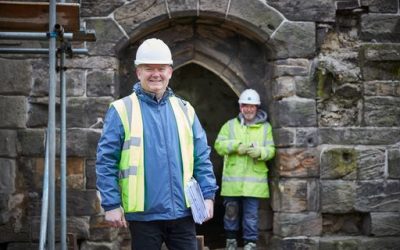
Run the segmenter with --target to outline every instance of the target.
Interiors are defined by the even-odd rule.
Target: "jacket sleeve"
[[[267,132],[265,146],[261,147],[261,155],[258,160],[265,161],[267,161],[271,159],[275,156],[275,147],[272,132],[272,128],[270,124],[268,123],[267,123],[263,126],[267,126]]]
[[[205,132],[200,123],[196,114],[195,116],[192,128],[193,130],[194,154],[194,177],[200,185],[203,195],[205,199],[215,199],[215,194],[218,188],[215,177],[212,164],[210,160],[210,152],[211,150],[207,142],[207,138]]]
[[[232,120],[224,124],[221,129],[219,133],[215,142],[214,147],[218,154],[222,156],[231,154],[237,152],[238,147],[241,143],[241,141],[236,139],[237,138],[231,138],[229,130],[230,129],[229,122],[232,122]]]
[[[101,196],[101,204],[105,211],[111,210],[120,206],[121,204],[121,200],[118,181],[118,166],[120,159],[122,146],[124,139],[124,131],[122,123],[118,114],[115,108],[111,106],[106,115],[102,135],[100,138],[97,149],[96,170],[97,179],[96,182],[97,188]]]

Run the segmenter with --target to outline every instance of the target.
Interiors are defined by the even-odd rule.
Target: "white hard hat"
[[[238,104],[248,104],[259,105],[261,104],[260,99],[260,97],[258,93],[253,89],[245,89],[241,94],[238,102],[240,103]]]
[[[154,38],[152,38],[144,41],[139,47],[136,54],[135,65],[146,64],[165,64],[172,65],[173,61],[172,60],[171,52],[169,48],[162,40]]]

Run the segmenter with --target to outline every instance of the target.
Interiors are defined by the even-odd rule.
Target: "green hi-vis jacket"
[[[254,124],[248,125],[243,125],[243,118],[241,114],[237,117],[226,122],[221,129],[214,146],[217,152],[224,157],[224,163],[221,190],[221,196],[231,196],[235,197],[239,196],[265,198],[269,198],[268,175],[268,169],[266,162],[274,157],[275,153],[275,148],[273,140],[271,125],[266,121],[267,115],[264,111],[258,110]],[[261,148],[261,155],[258,159],[254,159],[247,155],[240,155],[236,152],[240,143]]]

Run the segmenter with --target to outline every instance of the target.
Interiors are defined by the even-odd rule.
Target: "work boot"
[[[248,242],[246,245],[245,243],[244,250],[256,250],[257,248],[256,249],[256,244],[253,242]]]
[[[236,250],[237,248],[237,240],[235,239],[227,239],[226,242],[226,250]]]

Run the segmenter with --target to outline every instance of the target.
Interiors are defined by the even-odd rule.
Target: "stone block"
[[[89,71],[87,77],[87,97],[110,96],[114,97],[118,96],[118,92],[116,88],[118,87],[116,83],[116,75],[114,71]]]
[[[365,97],[364,102],[364,109],[363,116],[366,126],[385,127],[396,127],[400,126],[400,97]]]
[[[386,1],[378,0],[361,0],[360,2],[361,6],[365,6],[368,7],[369,12],[372,13],[397,13],[398,11],[398,0],[384,0]]]
[[[400,81],[366,81],[368,82],[364,82],[364,95],[367,96],[389,96],[400,97]]]
[[[33,61],[33,67],[34,69],[32,74],[33,82],[33,86],[29,97],[48,97],[49,89],[49,81],[48,64],[48,60],[43,59],[41,60]],[[66,91],[66,96],[83,96],[85,93],[85,70],[76,68],[75,70],[71,67],[67,67],[67,70],[65,71]],[[56,96],[60,96],[60,82],[59,77],[57,77],[56,92]],[[47,98],[45,103],[44,101],[44,105],[48,103]],[[65,61],[67,62],[73,59],[69,59]]]
[[[268,249],[275,250],[319,250],[318,243],[318,238],[316,237],[307,237],[303,236],[291,237],[287,237],[281,238],[283,237],[272,236],[271,241],[271,242]]]
[[[358,170],[357,178],[360,180],[364,180],[383,179],[385,178],[386,158],[386,153],[384,148],[374,147],[370,147],[358,146],[355,148],[358,153],[357,166],[358,164]]]
[[[94,42],[86,43],[89,51],[89,55],[111,56],[115,56],[117,51],[116,50],[116,46],[121,40],[121,43],[126,42],[127,38],[114,21],[113,19],[109,18],[105,19],[90,19],[86,20],[86,28],[89,29],[95,30],[96,34],[96,41]]]
[[[86,69],[95,70],[114,70],[116,71],[118,69],[119,65],[118,59],[116,57],[104,56],[92,56],[90,57],[75,57],[71,59],[67,60],[66,59],[65,65],[68,69],[75,70],[81,70],[81,71]]]
[[[70,157],[66,159],[66,181],[68,189],[76,189],[81,190],[85,189],[85,162],[83,158]],[[22,160],[27,163],[31,160],[31,164],[26,164],[26,168],[30,168],[30,170],[26,169],[26,173],[32,173],[31,177],[30,175],[26,176],[27,182],[34,181],[33,188],[39,191],[42,187],[45,162],[44,164],[44,158],[35,158],[31,159],[26,159]],[[60,183],[61,179],[60,174],[60,163],[59,159],[56,159],[55,167],[56,187],[60,187]]]
[[[124,5],[124,8],[120,8],[114,11],[114,16],[115,20],[120,24],[125,31],[131,37],[135,37],[140,34],[146,29],[147,30],[152,24],[161,22],[162,21],[168,21],[169,17],[168,11],[164,0],[156,0],[154,1],[136,1],[130,2]],[[146,26],[141,24],[146,23]]]
[[[392,61],[395,62],[400,60],[400,44],[392,43],[364,43],[360,48],[360,54],[362,58],[363,61],[374,62]]]
[[[321,235],[322,231],[322,216],[317,213],[312,212],[310,213],[274,213],[274,222],[273,231],[275,235],[283,237],[306,236],[317,236]]]
[[[320,190],[321,208],[322,213],[348,213],[354,211],[354,208],[356,200],[356,182],[352,181],[335,180],[335,181],[326,180],[320,183],[321,192]]]
[[[279,126],[286,127],[315,127],[317,122],[316,105],[315,100],[299,98],[292,97],[290,98],[286,98],[282,100],[277,102],[277,109],[274,111],[278,114],[277,116],[279,120]]]
[[[394,237],[363,237],[359,245],[361,249],[370,250],[382,249],[383,250],[397,250],[400,244],[400,237],[396,236]]]
[[[40,249],[39,244],[40,243],[30,242],[12,242],[8,244],[7,249],[8,250],[19,250],[36,249]],[[57,249],[59,249],[59,244],[58,247]]]
[[[360,36],[362,40],[366,41],[389,42],[397,43],[400,42],[400,28],[396,25],[400,20],[399,16],[395,14],[380,14],[370,13],[361,15],[361,30]]]
[[[296,58],[310,58],[314,56],[316,51],[316,28],[315,23],[309,22],[289,22],[285,21],[275,32],[271,38],[269,42],[274,49],[275,54],[273,58],[282,59],[293,57]]]
[[[383,236],[399,236],[400,234],[400,214],[397,212],[384,212],[380,213],[372,212],[374,213],[370,213],[365,222],[365,226],[366,232],[368,235],[372,235],[380,237]]]
[[[275,8],[279,11],[288,19],[292,21],[302,21],[325,22],[333,22],[336,20],[335,17],[336,10],[334,2],[327,0],[320,0],[312,1],[302,0],[298,1],[282,0],[267,0],[266,3]]]
[[[68,101],[67,118],[67,122],[68,126],[78,128],[102,128],[103,123],[103,119],[108,109],[110,104],[114,99],[110,97],[91,97],[89,98],[69,98]]]
[[[15,160],[12,159],[0,158],[0,194],[11,194],[15,192],[16,188],[15,189],[16,169],[16,164]]]
[[[274,211],[285,212],[292,212],[296,213],[306,211],[318,211],[318,199],[319,191],[318,184],[315,180],[295,179],[282,179],[277,182],[271,182],[272,200],[272,206]]]
[[[323,214],[323,235],[362,235],[363,222],[364,214],[350,213],[348,214]]]
[[[83,191],[77,190],[69,190],[67,198],[67,214],[70,216],[90,216],[99,213],[101,209],[100,206],[100,202],[96,190],[87,190]]]
[[[296,91],[296,89],[295,82],[293,77],[277,77],[273,82],[273,99],[276,100],[280,100],[284,98],[290,97],[295,95]]]
[[[279,172],[279,176],[286,177],[319,177],[319,153],[318,149],[314,148],[307,149],[301,148],[290,148],[288,149],[278,149],[276,155]]]
[[[396,146],[398,147],[393,147],[389,148],[387,152],[388,154],[388,177],[392,179],[400,179],[400,145]]]
[[[67,220],[67,230],[68,234],[72,234],[77,238],[75,239],[83,240],[88,239],[90,234],[89,231],[89,217],[87,216],[76,217],[68,215]],[[40,221],[40,217],[32,217],[32,239],[35,240],[39,240],[40,238]],[[58,216],[55,221],[55,232],[60,232],[61,228],[61,222]],[[61,240],[60,239],[60,234],[56,234],[55,236],[57,241]]]
[[[25,128],[26,124],[28,109],[28,105],[27,100],[25,96],[0,96],[0,128],[13,128],[11,129],[20,128]]]
[[[322,144],[354,145],[383,145],[394,144],[398,142],[398,136],[400,132],[400,128],[395,127],[391,128],[375,128],[377,127],[369,128],[347,128],[319,128],[319,142]]]
[[[96,168],[95,163],[96,165],[96,160],[92,159],[87,159],[89,160],[86,160],[85,168],[86,184],[86,189],[96,189]]]
[[[20,242],[29,242],[30,240],[30,236],[29,227],[30,226],[21,228],[22,224],[16,227],[14,223],[8,223],[4,225],[0,225],[0,236],[1,234],[0,241],[0,245],[1,243]],[[23,248],[23,250],[30,249],[38,249],[36,248]],[[10,247],[10,244],[7,246]],[[9,249],[8,247],[7,250]]]
[[[30,92],[31,88],[31,81],[32,67],[29,61],[20,60],[16,60],[2,59],[1,57],[0,62],[1,65],[0,70],[0,95],[21,95],[28,96]]]
[[[277,147],[285,147],[292,146],[294,145],[296,132],[294,129],[290,128],[279,128],[273,130],[274,142]]]
[[[357,159],[358,155],[356,150],[352,147],[324,147],[321,151],[321,179],[334,179],[355,180],[357,177]]]
[[[9,208],[8,204],[9,200],[9,195],[7,194],[0,194],[0,227],[8,223],[9,219]]]
[[[265,33],[264,37],[269,37],[280,25],[284,21],[284,17],[275,9],[271,7],[263,2],[259,1],[244,2],[235,0],[230,2],[229,9],[227,13],[227,20],[246,20],[246,22],[251,24],[247,28],[259,34],[261,29]]]
[[[86,0],[81,3],[81,7],[80,8],[82,17],[99,17],[103,16],[104,17],[108,16],[116,9],[121,6],[125,3],[124,0],[109,0],[105,1],[105,0],[100,1],[96,0]],[[97,35],[97,30],[96,32],[96,37]]]
[[[361,181],[359,182],[355,191],[356,198],[355,205],[355,210],[362,212],[400,212],[400,180],[388,180],[384,181],[380,180],[374,181]]]
[[[341,249],[352,250],[356,250],[360,249],[359,247],[361,239],[359,237],[339,236],[333,236],[329,237],[321,237],[319,241],[319,249],[328,250],[336,250]]]
[[[120,250],[120,244],[118,241],[108,242],[101,242],[87,241],[83,241],[81,245],[80,246],[80,250]]]
[[[296,95],[303,98],[309,98],[311,99],[316,98],[316,85],[313,80],[306,76],[295,76],[296,91]]]
[[[46,127],[48,123],[48,104],[42,103],[35,103],[35,101],[30,100],[29,110],[28,114],[28,118],[26,124],[27,127],[29,128],[42,127]],[[56,126],[59,126],[60,117],[59,114],[60,114],[59,105],[56,109]]]
[[[273,78],[284,77],[293,77],[300,76],[304,77],[309,75],[310,68],[310,64],[309,60],[305,59],[286,59],[284,60],[278,60],[276,61],[274,70],[273,75],[274,73]]]
[[[44,156],[44,146],[45,130],[41,129],[26,129],[24,130],[18,130],[17,137],[18,135],[18,146],[20,154],[24,156]]]
[[[183,16],[197,16],[199,12],[198,5],[200,4],[195,0],[168,0],[166,1],[168,8],[169,12],[172,18],[177,18]]]
[[[310,128],[296,128],[296,138],[295,143],[296,147],[304,147],[306,148],[315,147],[319,145],[318,136],[318,132],[320,131],[316,128],[312,128],[308,127]]]
[[[113,241],[117,239],[118,237],[119,230],[120,229],[111,227],[104,219],[104,215],[93,215],[95,216],[91,216],[90,223],[90,238],[88,238],[92,241]]]
[[[229,0],[222,0],[218,1],[208,0],[203,0],[199,2],[199,16],[211,16],[209,15],[215,16],[213,15],[218,16],[225,17],[225,12],[226,14],[229,6]]]
[[[17,132],[14,130],[6,130],[0,129],[0,156],[12,157],[16,157],[17,155]]]
[[[99,140],[101,134],[101,130],[89,129],[80,129],[69,129],[67,135],[67,152],[68,156],[86,157],[90,158],[94,158],[96,154],[97,144]]]

